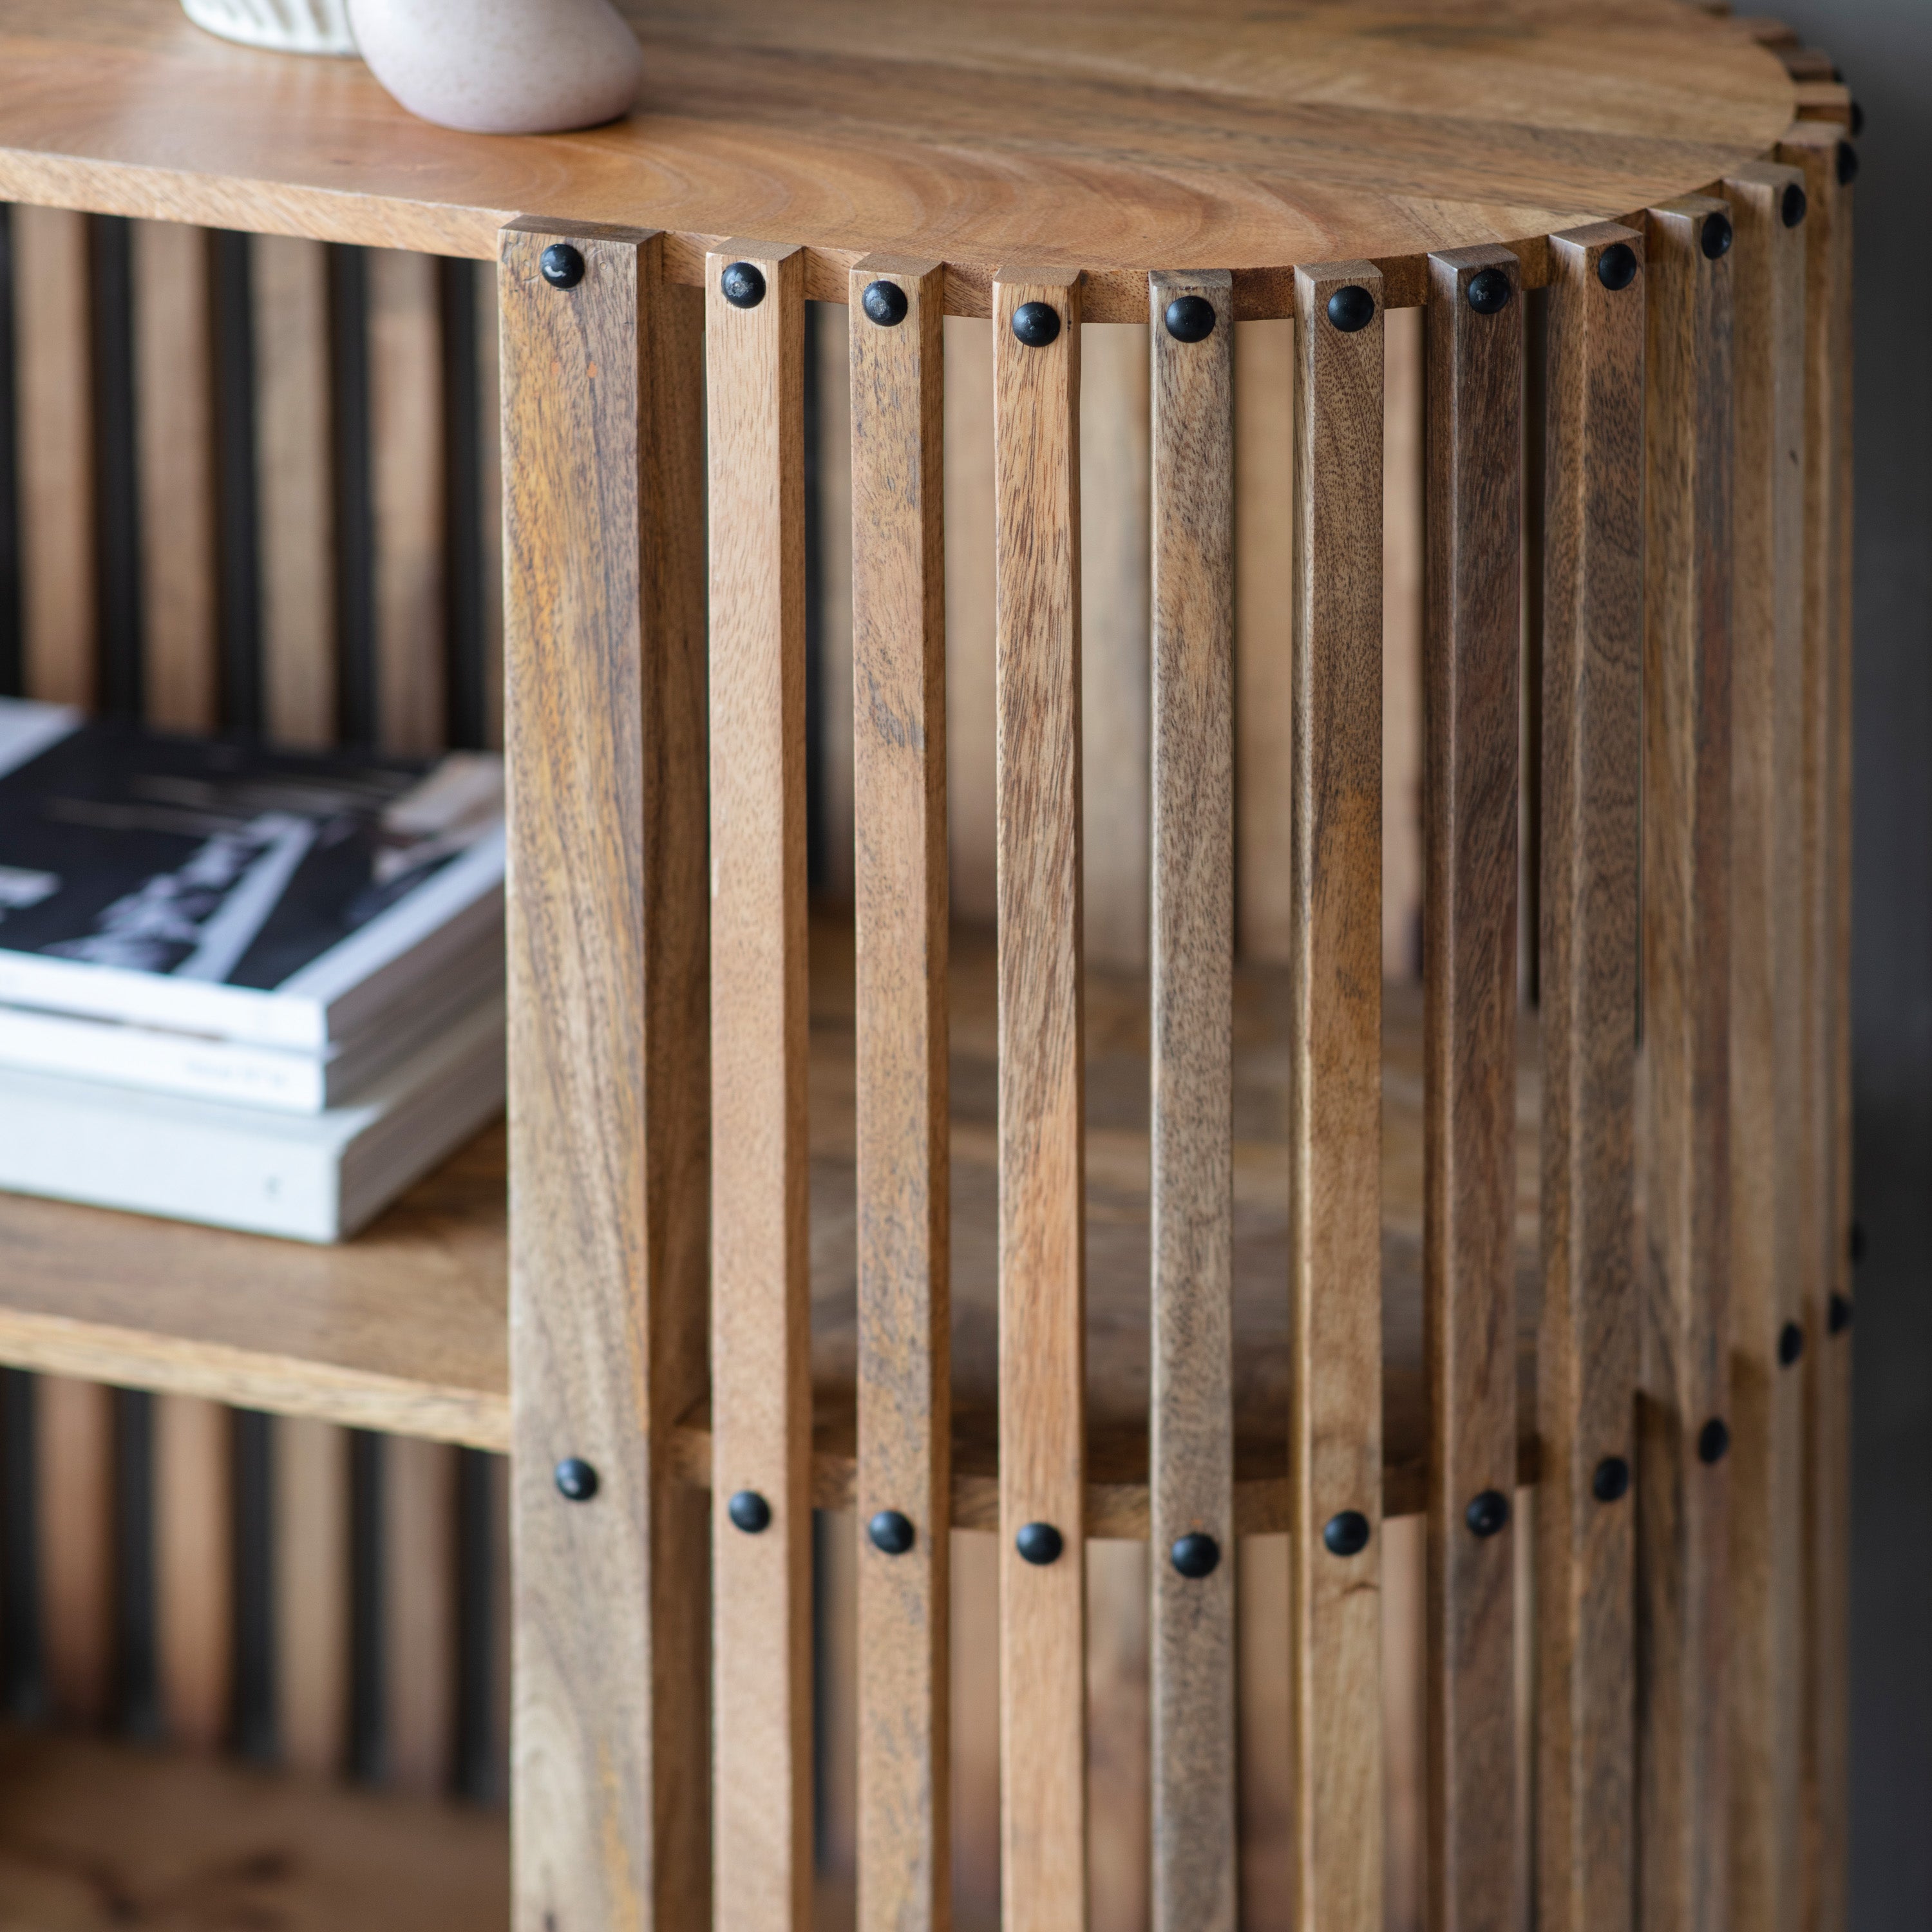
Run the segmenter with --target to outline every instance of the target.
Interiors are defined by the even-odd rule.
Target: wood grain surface
[[[292,1770],[322,1777],[338,1774],[346,1766],[350,1701],[351,1507],[350,1437],[341,1426],[307,1418],[283,1417],[276,1421],[272,1459],[274,1532],[272,1549],[276,1742],[281,1763]]]
[[[1730,745],[1731,704],[1732,260],[1703,253],[1705,223],[1728,212],[1720,202],[1690,196],[1648,212],[1646,245],[1647,326],[1642,1033],[1638,1147],[1644,1322],[1638,1464],[1640,1866],[1640,1918],[1664,1932],[1712,1932],[1727,1924],[1728,1465],[1699,1454],[1707,1425],[1729,1420]]]
[[[0,22],[0,60],[16,82],[0,112],[0,195],[124,213],[488,258],[509,215],[663,227],[674,278],[699,280],[705,248],[730,233],[782,234],[808,246],[808,292],[841,301],[850,261],[878,249],[947,262],[949,310],[986,314],[993,268],[1021,252],[1090,271],[1089,319],[1142,320],[1148,268],[1190,259],[1234,269],[1238,314],[1286,314],[1294,262],[1363,255],[1383,264],[1393,301],[1422,299],[1421,256],[1431,249],[1518,240],[1535,274],[1548,232],[1685,191],[1762,152],[1792,118],[1794,84],[1776,58],[1730,26],[1667,0],[1610,0],[1582,14],[1561,0],[1486,0],[1478,10],[1397,0],[1257,14],[1233,0],[1173,11],[1114,4],[1085,11],[1016,9],[984,0],[944,9],[819,0],[776,13],[754,1],[626,8],[644,44],[644,93],[628,120],[592,130],[514,140],[454,133],[410,118],[357,62],[280,61],[201,34],[177,11],[142,0],[11,0]],[[1468,139],[1466,116],[1480,101],[1483,138]]]
[[[155,1666],[162,1718],[170,1738],[202,1750],[218,1749],[230,1740],[233,1673],[235,1532],[232,1414],[225,1406],[205,1399],[176,1395],[162,1397],[152,1408]]]
[[[707,258],[706,344],[710,466],[712,1225],[712,1372],[716,1922],[720,1932],[763,1932],[807,1924],[811,1902],[812,1762],[810,1438],[803,480],[803,256],[796,249],[728,242]],[[721,291],[724,271],[741,260],[758,270],[766,291],[754,307],[734,308]],[[734,1525],[728,1505],[740,1491],[764,1498],[770,1526],[754,1534]]]
[[[999,272],[994,304],[997,620],[999,1424],[1000,1506],[1003,1906],[1007,1932],[1052,1932],[1086,1920],[1084,1624],[1085,1303],[1078,406],[1081,286],[1077,272],[1012,267]],[[1028,302],[1051,308],[1060,324],[1050,344],[1029,347],[1015,335],[1012,318]],[[1063,1540],[1058,1560],[1038,1564],[1020,1556],[1016,1540],[1023,1526],[1049,1525]]]
[[[1370,263],[1342,261],[1304,268],[1297,274],[1292,874],[1294,916],[1288,975],[1294,1047],[1288,1064],[1290,1324],[1297,1365],[1289,1408],[1289,1644],[1296,1923],[1370,1932],[1383,1924],[1383,1798],[1381,1743],[1381,1142],[1384,284]],[[1328,1546],[1325,1526],[1351,1510],[1365,1520],[1366,1541],[1358,1552]],[[1358,326],[1344,305],[1366,298],[1372,314]]]
[[[45,1688],[52,1715],[70,1725],[99,1726],[110,1717],[118,1688],[116,1424],[114,1390],[94,1382],[43,1374],[34,1386],[33,1460],[38,1592]]]
[[[437,1796],[451,1789],[455,1768],[457,1664],[457,1450],[448,1444],[394,1436],[382,1444],[380,1510],[382,1519],[382,1724],[386,1779],[397,1788],[424,1796]]]
[[[1634,1461],[1639,1336],[1632,1191],[1639,906],[1645,293],[1640,232],[1604,224],[1553,238],[1548,321],[1542,712],[1540,1006],[1543,1050],[1542,1321],[1538,1340],[1540,1475],[1537,1504],[1537,1904],[1546,1932],[1630,1932],[1634,1896],[1634,1507],[1628,1494],[1600,1500],[1594,1485],[1607,1459]],[[1608,250],[1630,249],[1640,266],[1627,286],[1611,289],[1599,273]]]
[[[1518,810],[1522,298],[1515,258],[1492,248],[1431,256],[1426,395],[1429,545],[1425,680],[1424,1322],[1429,1393],[1429,1921],[1438,1932],[1504,1932],[1516,1912],[1516,1792],[1513,1523],[1479,1534],[1466,1514],[1484,1496],[1508,1511],[1514,1490],[1516,1391],[1510,1365]],[[1509,292],[1499,310],[1479,314],[1469,297],[1478,275],[1502,276]]]
[[[1802,1679],[1802,1372],[1782,1351],[1787,1324],[1802,1341],[1802,840],[1804,232],[1784,220],[1786,190],[1803,190],[1802,170],[1758,163],[1730,174],[1721,185],[1733,225],[1736,466],[1733,484],[1730,1355],[1732,1396],[1730,1886],[1733,1918],[1774,1932],[1796,1932],[1801,1898],[1799,1776],[1803,1704],[1790,1688]]]
[[[946,964],[948,934],[943,454],[943,274],[935,266],[880,256],[858,265],[849,306],[856,946],[858,1369],[858,1923],[862,1932],[912,1932],[947,1925],[951,1905],[950,1763],[950,1334]],[[912,1547],[893,1554],[874,1546],[866,1526],[879,1510],[898,1510],[913,1525]],[[874,322],[863,309],[864,289],[878,280],[902,292],[906,312],[896,324]]]
[[[1233,1334],[1232,975],[1234,910],[1233,764],[1233,320],[1232,278],[1221,272],[1151,277],[1152,629],[1150,1216],[1151,1335],[1150,1401],[1152,1900],[1154,1932],[1232,1932],[1236,1921]],[[1169,304],[1190,298],[1210,305],[1214,326],[1204,340],[1179,340],[1164,324]],[[1211,1538],[1220,1559],[1204,1577],[1181,1574],[1172,1558],[1180,1538]]]
[[[662,290],[655,237],[523,227],[506,231],[500,269],[506,474],[506,697],[510,816],[511,1348],[513,1371],[515,1699],[513,1809],[520,1932],[559,1924],[623,1928],[701,1922],[708,1912],[703,1517],[664,1479],[668,1427],[704,1388],[706,1157],[704,578],[698,331],[694,304]],[[542,280],[539,258],[558,239],[580,252],[586,272],[568,291]],[[588,1504],[565,1500],[552,1473],[566,1456],[587,1460],[599,1480]]]

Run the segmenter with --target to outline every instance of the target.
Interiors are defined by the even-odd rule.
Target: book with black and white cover
[[[103,1082],[0,1070],[0,1189],[317,1243],[344,1240],[502,1112],[505,1095],[505,1006],[500,993],[480,1003],[415,1054],[380,1076],[356,1103],[310,1115],[266,1112],[255,1107],[136,1091]]]
[[[308,752],[157,734],[118,721],[86,721],[66,708],[0,699],[0,1004],[320,1055],[382,1026],[446,976],[501,949],[504,849],[502,760],[480,752],[412,760],[343,752]]]

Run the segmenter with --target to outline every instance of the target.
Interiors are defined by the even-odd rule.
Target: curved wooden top
[[[1008,261],[1086,269],[1089,318],[1144,320],[1150,268],[1232,268],[1241,314],[1285,313],[1293,264],[1365,256],[1382,265],[1392,302],[1420,300],[1420,259],[1431,250],[1497,241],[1518,246],[1531,280],[1540,280],[1542,236],[1583,220],[1621,215],[1700,186],[1770,147],[1793,118],[1792,82],[1739,28],[1670,0],[622,0],[645,44],[647,80],[627,122],[568,136],[466,136],[418,122],[388,100],[359,62],[263,54],[211,38],[163,0],[0,0],[0,195],[89,209],[486,256],[512,215],[661,228],[671,234],[670,272],[695,280],[706,243],[737,235],[806,245],[813,296],[843,301],[849,262],[869,251],[945,260],[952,310],[985,314],[992,272]]]

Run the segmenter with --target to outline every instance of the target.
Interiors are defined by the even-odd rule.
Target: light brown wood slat
[[[1478,248],[1430,257],[1426,458],[1430,534],[1425,672],[1424,1326],[1430,1414],[1428,1442],[1430,1922],[1436,1932],[1500,1932],[1514,1922],[1516,1820],[1514,1580],[1516,1392],[1514,1366],[1514,1089],[1518,810],[1522,300],[1516,259],[1506,250]],[[1503,306],[1479,314],[1470,292],[1478,277],[1502,278]]]
[[[943,494],[943,268],[872,256],[853,268],[849,316],[857,1037],[858,1300],[859,1924],[862,1932],[910,1932],[950,1922],[950,1445],[946,704]],[[911,1526],[910,1548],[881,1546],[866,1527],[879,1511],[897,1511]],[[898,292],[905,308],[898,322],[874,320],[864,301],[874,281]]]
[[[994,289],[997,592],[999,1310],[1003,1901],[1006,1932],[1055,1932],[1084,1923],[1087,1910],[1084,1736],[1084,1251],[1078,406],[1081,291],[1078,274],[1028,267],[1000,270]],[[1028,303],[1052,310],[1059,325],[1050,343],[1029,346],[1014,334],[1015,314]],[[1018,1552],[1019,1532],[1031,1526],[1058,1533],[1061,1548],[1054,1561],[1030,1562]]]
[[[91,705],[98,686],[88,218],[50,208],[18,205],[11,214],[19,506],[24,678],[28,695],[52,701]]]
[[[1645,294],[1640,232],[1604,223],[1552,238],[1548,314],[1542,718],[1540,1007],[1543,1052],[1541,1243],[1544,1302],[1538,1335],[1540,1472],[1537,1499],[1537,1905],[1546,1932],[1630,1932],[1634,1900],[1634,1504],[1630,1498],[1639,1343],[1632,1180],[1639,904]]]
[[[712,1371],[716,1903],[718,1932],[764,1932],[808,1923],[811,1900],[812,1744],[808,1184],[806,1132],[807,985],[804,766],[803,257],[797,250],[748,242],[724,244],[708,257],[706,321],[710,491],[712,1243]],[[763,293],[749,308],[727,301],[721,278],[742,262],[762,278]],[[740,1527],[730,1513],[738,1496],[766,1514]]]
[[[231,1413],[225,1406],[192,1396],[158,1397],[152,1408],[156,1669],[163,1720],[171,1738],[200,1750],[213,1750],[226,1742],[230,1724],[233,1666],[234,1528]]]
[[[1728,1430],[1729,1057],[1731,674],[1732,276],[1728,256],[1706,254],[1706,224],[1727,215],[1722,202],[1687,196],[1648,215],[1642,1015],[1638,1146],[1644,1317],[1637,1478],[1640,1645],[1638,1706],[1640,1922],[1661,1932],[1713,1932],[1727,1924],[1728,1470],[1715,1425]]]
[[[205,731],[218,716],[218,667],[215,620],[215,496],[208,247],[206,231],[174,224],[142,221],[133,226],[136,434],[140,528],[145,687],[148,721],[164,728]]]
[[[103,1384],[43,1375],[35,1382],[34,1508],[38,1527],[38,1597],[46,1694],[55,1714],[70,1723],[98,1725],[108,1715],[116,1688],[115,1433],[113,1392]]]
[[[1731,1058],[1731,1410],[1730,1885],[1733,1919],[1773,1932],[1795,1932],[1801,1894],[1799,1772],[1803,1700],[1792,1694],[1801,1671],[1803,1298],[1800,1219],[1802,1121],[1802,974],[1804,201],[1800,170],[1759,163],[1732,172],[1722,184],[1734,229],[1736,467],[1733,484]]]
[[[1085,1546],[1088,1604],[1086,1652],[1088,1932],[1148,1932],[1153,1886],[1149,1548],[1144,1542],[1090,1537]]]
[[[1288,1414],[1291,1705],[1295,1798],[1294,1919],[1341,1932],[1370,1932],[1383,1924],[1384,1832],[1381,1719],[1382,1411],[1381,1136],[1384,399],[1384,284],[1372,263],[1341,262],[1297,271],[1293,600],[1292,899],[1289,1083],[1289,1323],[1294,1367]]]
[[[500,266],[506,496],[506,693],[512,867],[506,943],[510,982],[511,1316],[515,1738],[512,1806],[520,1927],[701,1924],[709,1916],[704,1504],[672,1489],[664,1460],[670,1426],[704,1388],[706,1031],[701,314],[696,298],[664,290],[656,237],[523,225],[506,230]],[[578,250],[585,272],[574,287],[551,286],[538,264],[553,242]],[[553,1472],[573,1456],[596,1471],[596,1496],[566,1501]]]
[[[256,508],[261,592],[263,722],[271,736],[287,744],[328,744],[336,735],[336,606],[327,250],[318,242],[275,236],[256,236],[250,243],[256,452]]]
[[[503,736],[503,491],[496,266],[493,262],[479,265],[476,280],[479,482],[481,512],[482,613],[486,745],[500,748]]]
[[[394,1436],[382,1444],[382,1731],[386,1778],[400,1789],[430,1796],[449,1790],[454,1772],[456,1684],[456,1529],[458,1450],[451,1445]]]
[[[349,1435],[334,1424],[307,1418],[280,1418],[272,1434],[272,1590],[276,1738],[281,1761],[291,1769],[323,1776],[340,1772],[346,1760],[350,1691],[351,1510]]]
[[[1151,1386],[1150,1399],[1152,1903],[1154,1932],[1232,1932],[1237,1912],[1232,1306],[1232,964],[1234,906],[1233,766],[1233,307],[1232,275],[1216,271],[1150,277],[1152,564],[1150,1127]],[[1213,326],[1204,340],[1183,340],[1164,322],[1175,303],[1208,307]],[[1197,1560],[1183,1572],[1183,1538]],[[1210,1562],[1197,1573],[1202,1538]]]

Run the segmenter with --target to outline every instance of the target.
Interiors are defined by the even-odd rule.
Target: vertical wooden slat
[[[156,1397],[153,1410],[156,1660],[162,1716],[170,1737],[198,1749],[212,1750],[226,1742],[230,1732],[233,1677],[234,1557],[232,1423],[230,1410],[216,1402],[179,1395]]]
[[[1000,271],[993,291],[997,582],[999,1291],[1003,1892],[1006,1932],[1058,1932],[1085,1922],[1084,1148],[1078,451],[1080,310],[1078,273],[1018,267]],[[1018,311],[1054,318],[1052,340],[1030,345],[1015,332]]]
[[[1299,268],[1296,275],[1293,814],[1289,1099],[1289,1323],[1296,1369],[1289,1406],[1290,1669],[1295,1785],[1295,1922],[1352,1932],[1381,1927],[1383,1909],[1380,1533],[1382,1364],[1380,1222],[1384,339],[1382,278],[1369,262],[1346,262]]]
[[[450,1789],[455,1767],[457,1665],[457,1450],[448,1444],[392,1436],[385,1442],[382,1460],[382,1732],[386,1775],[400,1789],[431,1796]]]
[[[859,1924],[862,1932],[910,1932],[947,1924],[950,1904],[949,1700],[950,1411],[947,1100],[946,721],[943,488],[943,268],[875,256],[851,270],[849,306],[856,998],[859,1354]],[[867,1527],[882,1510],[905,1519],[910,1546],[874,1534]],[[904,310],[896,321],[890,296],[866,300],[874,284],[896,292]]]
[[[272,1568],[275,1732],[281,1760],[292,1768],[326,1776],[340,1772],[346,1761],[350,1694],[350,1495],[349,1435],[338,1426],[310,1419],[278,1418],[272,1440]]]
[[[506,230],[498,270],[502,322],[509,822],[511,1314],[515,1699],[512,1814],[518,1928],[696,1925],[708,1918],[704,1508],[664,1466],[670,1426],[703,1392],[706,1216],[703,451],[698,297],[662,285],[658,238],[620,230],[560,234],[532,224]],[[584,269],[574,286],[551,286],[538,266],[550,244],[576,250]],[[567,1501],[554,1472],[568,1457],[590,1465],[596,1493]]]
[[[108,1714],[116,1690],[114,1392],[103,1385],[50,1375],[38,1378],[34,1406],[35,1515],[39,1532],[40,1628],[47,1690],[53,1712],[68,1721],[98,1724]]]
[[[1736,444],[1733,524],[1731,1039],[1731,1408],[1730,1886],[1733,1918],[1772,1932],[1796,1932],[1800,1895],[1798,1773],[1803,1701],[1791,1694],[1800,1674],[1803,1315],[1798,1177],[1802,1170],[1802,820],[1804,200],[1799,170],[1758,163],[1735,170],[1723,183],[1736,236],[1732,254]]]
[[[1385,317],[1383,578],[1383,722],[1382,967],[1384,978],[1413,982],[1418,970],[1422,892],[1422,701],[1425,562],[1424,364],[1426,356],[1426,309],[1391,310]]]
[[[1086,1658],[1088,1932],[1148,1932],[1152,1908],[1152,1748],[1149,1546],[1145,1540],[1094,1538],[1085,1545],[1087,1616]]]
[[[1647,377],[1642,998],[1643,1060],[1639,1145],[1645,1307],[1638,1468],[1640,1912],[1659,1932],[1714,1932],[1727,1918],[1726,1676],[1727,1664],[1729,1153],[1732,294],[1727,212],[1720,202],[1689,196],[1649,212],[1647,232]]]
[[[992,357],[988,351],[988,322],[978,318],[946,318],[944,444],[948,806],[951,910],[956,920],[989,923],[995,912],[994,594]]]
[[[1537,1766],[1538,1910],[1545,1932],[1630,1932],[1633,1904],[1634,1508],[1630,1499],[1638,1350],[1632,1178],[1637,964],[1645,311],[1641,234],[1605,223],[1552,238],[1548,305],[1542,722],[1540,1000],[1543,1049],[1541,1232],[1544,1296],[1538,1343],[1540,1464],[1536,1537],[1539,1732]]]
[[[808,539],[814,586],[810,594],[818,672],[816,745],[819,760],[815,809],[822,814],[821,845],[812,884],[814,892],[843,904],[854,894],[854,568],[848,533],[854,529],[849,310],[848,304],[818,302],[808,309],[807,355],[812,363],[813,401],[806,433],[816,439],[808,457],[815,494],[818,535]]]
[[[1430,1923],[1438,1932],[1499,1932],[1513,1923],[1516,1898],[1514,1532],[1509,1520],[1515,1484],[1514,1145],[1522,303],[1515,257],[1485,247],[1430,257],[1427,460],[1430,533],[1426,656],[1424,1332],[1430,1406],[1429,1478]]]
[[[1153,1926],[1157,1932],[1233,1932],[1238,1890],[1235,1855],[1232,1340],[1233,566],[1232,276],[1220,272],[1151,276],[1153,729],[1152,735],[1150,1556]],[[1166,325],[1172,307],[1182,333]]]
[[[503,736],[503,506],[497,272],[495,263],[477,264],[476,316],[480,431],[478,443],[484,708],[484,742],[500,748]]]
[[[808,1231],[802,411],[804,257],[799,250],[729,242],[707,256],[706,304],[710,490],[712,1243],[712,1376],[717,1922],[722,1932],[760,1932],[806,1922],[810,1904],[812,1802],[809,1295]],[[760,279],[753,306],[735,306],[722,288],[726,270],[742,262]]]

